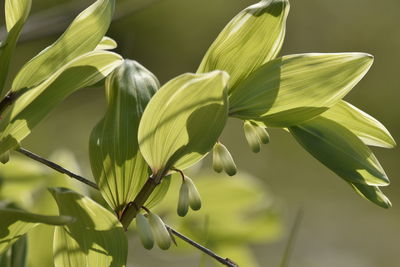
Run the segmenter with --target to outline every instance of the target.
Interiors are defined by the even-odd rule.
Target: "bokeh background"
[[[271,143],[263,147],[259,154],[253,154],[245,142],[241,124],[236,120],[231,120],[224,131],[222,140],[232,153],[239,168],[239,173],[247,173],[258,178],[273,195],[282,215],[282,234],[272,242],[251,246],[260,266],[278,266],[297,210],[302,209],[304,214],[290,263],[297,267],[359,267],[395,267],[400,265],[400,150],[373,149],[391,179],[391,185],[383,190],[393,202],[393,208],[384,210],[362,199],[345,183],[305,152],[290,135],[280,130],[271,129]],[[337,0],[333,1],[313,0],[292,0],[285,42],[281,54],[312,52],[366,52],[375,56],[375,63],[367,75],[345,99],[378,119],[387,126],[398,142],[400,135],[399,103],[400,95],[400,33],[399,20],[400,1],[394,0]],[[108,34],[119,43],[118,52],[126,58],[135,59],[152,71],[162,83],[184,72],[194,72],[208,47],[227,22],[243,8],[256,2],[247,0],[118,0],[116,19]],[[23,143],[25,147],[46,157],[60,148],[70,150],[78,160],[83,174],[91,176],[88,161],[88,139],[90,131],[103,115],[105,106],[103,88],[90,88],[79,91],[63,102]],[[22,64],[55,40],[77,12],[92,2],[87,0],[72,1],[34,0],[32,15],[17,51],[12,67],[14,74]],[[131,266],[198,266],[197,262],[181,260],[185,255],[159,251],[145,252],[138,245],[130,248]],[[210,170],[210,159],[206,158],[203,167]],[[225,255],[234,259],[236,255]]]

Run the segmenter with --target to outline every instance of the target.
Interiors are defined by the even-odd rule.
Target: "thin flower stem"
[[[89,180],[66,169],[57,164],[42,157],[24,148],[20,147],[16,151],[30,158],[51,168],[54,170],[66,175],[79,181],[99,191],[98,185],[94,183]],[[170,232],[177,237],[208,255],[216,260],[222,264],[229,267],[240,267],[238,265],[228,258],[224,258],[218,255],[209,249],[199,244],[191,239],[180,233],[171,227],[167,225],[165,225]],[[150,182],[155,179],[149,178],[148,181],[150,181],[148,187],[144,186],[140,192],[150,191],[152,190],[147,190],[156,186],[157,184]],[[144,191],[143,188],[148,188]],[[143,205],[138,206],[142,207]]]
[[[218,255],[209,249],[188,238],[179,232],[175,230],[169,226],[165,224],[165,225],[169,231],[182,240],[195,247],[204,253],[213,258],[222,264],[229,267],[238,267],[240,266],[228,258],[224,258]]]

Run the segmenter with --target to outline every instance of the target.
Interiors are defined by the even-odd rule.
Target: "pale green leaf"
[[[351,187],[361,196],[366,199],[379,206],[387,209],[391,207],[392,205],[390,201],[377,186],[371,186],[354,183],[350,183]]]
[[[228,80],[228,76],[225,72],[216,71],[205,74],[184,74],[170,81],[159,90],[150,101],[143,115],[139,128],[138,136],[140,149],[144,157],[151,168],[154,174],[163,175],[172,167],[183,169],[197,162],[207,154],[216,142],[226,123],[228,107],[226,87]]]
[[[0,97],[2,98],[5,94],[7,90],[4,86],[7,79],[11,57],[14,51],[21,31],[29,14],[31,6],[31,0],[5,0],[5,8],[6,26],[8,34],[6,40],[0,44]]]
[[[345,96],[363,77],[371,66],[373,59],[371,55],[360,53],[340,53],[338,54],[304,54],[285,56],[265,64],[240,83],[230,96],[230,115],[241,119],[261,121],[269,126],[278,127],[285,127],[298,124],[314,117],[325,111]]]
[[[68,28],[57,41],[45,49],[35,57],[25,64],[19,72],[13,82],[11,90],[16,91],[25,88],[30,88],[38,85],[66,64],[77,57],[82,55],[95,49],[102,39],[108,29],[111,22],[114,10],[115,0],[98,0],[77,16]]]
[[[95,51],[83,55],[68,63],[56,72],[44,82],[22,94],[16,101],[12,107],[8,109],[0,123],[0,154],[18,145],[46,115],[63,100],[75,91],[79,89],[93,84],[107,76],[114,68],[120,65],[122,60],[120,56],[114,53],[103,51]]]
[[[63,225],[74,222],[75,220],[73,217],[67,216],[48,216],[30,213],[22,210],[17,209],[5,208],[0,208],[0,255],[11,246],[15,242],[30,230],[36,226],[41,223],[51,225]]]
[[[26,267],[27,252],[27,237],[28,236],[24,235],[16,241],[8,250],[1,255],[0,256],[0,266],[5,267]]]
[[[16,25],[22,21],[26,21],[27,18],[29,14],[31,6],[31,0],[5,0],[5,11],[6,27],[8,32],[10,32]]]
[[[161,202],[167,193],[169,189],[171,181],[171,175],[168,175],[162,179],[160,184],[156,186],[156,187],[149,197],[146,201],[144,206],[148,208],[152,208],[153,207],[160,202]]]
[[[55,267],[94,267],[118,267],[126,265],[127,253],[127,240],[123,229],[116,216],[89,198],[69,190],[61,188],[53,188],[51,191],[59,207],[60,214],[76,217],[77,221],[66,226],[56,228],[54,235],[54,243],[53,247]]]
[[[106,80],[107,111],[104,117],[96,126],[93,130],[91,135],[89,148],[92,171],[97,183],[104,198],[113,209],[120,216],[126,205],[132,201],[145,183],[150,174],[150,170],[139,150],[137,138],[137,133],[141,117],[145,108],[151,97],[155,94],[159,87],[158,81],[152,73],[135,61],[125,60],[123,64],[114,71]]]
[[[96,47],[95,50],[112,50],[118,47],[116,41],[109,37],[105,36]]]
[[[333,120],[342,125],[351,131],[361,139],[367,145],[383,147],[388,148],[392,148],[396,146],[396,142],[391,135],[384,125],[374,118],[368,114],[357,108],[349,103],[341,101],[335,105],[327,111],[320,116]]]
[[[370,149],[355,135],[349,130],[334,121],[322,117],[318,117],[299,125],[288,128],[292,134],[296,139],[309,153],[339,176],[348,182],[369,185],[384,186],[390,183],[383,169]]]
[[[197,72],[207,72],[215,70],[223,70],[228,72],[231,78],[230,83],[230,90],[234,90],[236,85],[243,79],[260,66],[265,63],[276,57],[280,50],[285,36],[286,19],[289,12],[289,2],[286,0],[263,0],[258,3],[248,7],[235,16],[222,31],[206,53]]]

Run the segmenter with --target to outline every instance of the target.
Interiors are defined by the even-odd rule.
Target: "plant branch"
[[[149,177],[148,179],[141,189],[138,194],[135,198],[133,202],[130,202],[124,210],[120,218],[121,223],[123,226],[125,230],[127,230],[129,226],[129,225],[136,216],[140,209],[145,203],[158,184],[156,182],[152,177]]]
[[[21,147],[17,149],[16,150],[16,151],[30,158],[47,166],[57,171],[81,182],[97,190],[99,189],[96,183],[93,182],[79,175],[75,174],[59,165],[40,156]]]
[[[218,255],[209,249],[188,238],[182,234],[165,224],[165,225],[169,231],[182,240],[191,245],[195,247],[204,253],[213,258],[222,264],[226,266],[233,267],[238,267],[240,266],[228,258],[224,258]]]
[[[293,250],[294,245],[300,226],[303,216],[303,210],[300,208],[297,212],[293,225],[293,226],[289,235],[287,243],[282,259],[280,266],[281,267],[286,267],[290,264],[289,263],[290,256]]]
[[[142,207],[144,203],[153,191],[155,187],[159,184],[159,179],[155,179],[149,176],[149,178],[133,202],[130,203],[131,209],[128,205],[121,219],[121,224],[123,220],[129,221],[128,225],[136,215],[139,209],[138,207]],[[99,191],[98,185],[89,180],[66,169],[61,166],[38,155],[21,147],[15,150],[22,154],[59,172],[77,180]],[[224,258],[218,255],[211,250],[201,245],[177,231],[171,227],[167,225],[165,225],[170,232],[177,237],[196,248],[213,258],[222,264],[229,267],[239,267],[238,265],[228,258]],[[130,210],[132,212],[125,212]],[[133,216],[131,220],[132,214]],[[143,203],[140,205],[138,204]]]

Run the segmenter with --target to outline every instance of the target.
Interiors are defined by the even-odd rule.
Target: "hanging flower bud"
[[[220,154],[219,152],[218,154],[217,144],[219,143],[216,143],[213,148],[213,168],[215,172],[220,173],[224,170],[222,160]]]
[[[191,209],[196,211],[200,209],[201,207],[201,198],[199,193],[194,183],[189,177],[185,176],[185,182],[183,183],[187,184],[188,189],[189,193],[189,204]]]
[[[0,155],[0,162],[3,164],[9,163],[8,162],[10,158],[10,152],[8,151]]]
[[[148,212],[148,218],[152,231],[154,235],[154,238],[157,244],[160,249],[165,250],[169,249],[169,248],[171,244],[171,240],[170,235],[165,225],[159,216],[151,212]]]
[[[143,247],[149,250],[153,248],[154,244],[154,239],[152,231],[149,223],[145,216],[140,213],[138,213],[136,217],[136,224],[138,233]]]
[[[257,128],[248,121],[245,121],[243,127],[246,139],[251,149],[254,153],[256,153],[260,152],[261,149],[260,138],[258,134]]]
[[[270,137],[268,133],[266,128],[265,127],[254,124],[253,124],[256,130],[258,136],[260,140],[263,144],[268,144],[270,140]]]
[[[187,214],[189,207],[189,190],[188,183],[185,181],[183,181],[180,189],[179,196],[178,204],[177,208],[177,212],[179,216],[183,217]]]
[[[213,150],[214,158],[213,166],[215,171],[219,172],[220,168],[220,164],[221,165],[224,171],[230,176],[232,176],[236,174],[237,170],[236,166],[232,157],[228,150],[224,145],[219,142],[217,142],[214,146]]]

